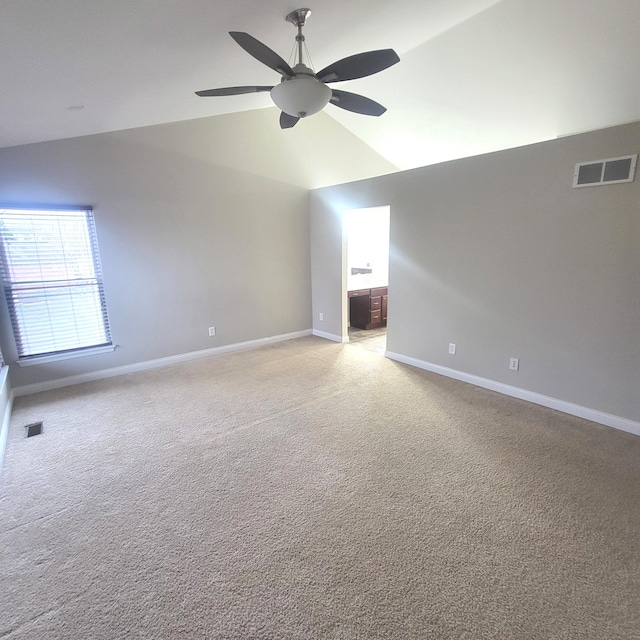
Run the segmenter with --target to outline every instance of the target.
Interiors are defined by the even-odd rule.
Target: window
[[[82,354],[85,350],[98,348],[113,349],[106,308],[92,208],[36,209],[0,207],[0,260],[4,282],[4,288],[20,363],[28,364],[30,359],[41,362],[45,356],[68,357]]]

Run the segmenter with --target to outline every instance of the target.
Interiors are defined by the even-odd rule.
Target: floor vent
[[[24,427],[25,428],[26,436],[27,438],[35,436],[42,434],[43,430],[43,422],[34,422],[36,423],[29,424]]]
[[[580,187],[631,182],[634,180],[635,170],[637,159],[637,154],[627,156],[575,164],[573,187]]]

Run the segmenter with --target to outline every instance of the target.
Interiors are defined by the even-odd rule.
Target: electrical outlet
[[[456,354],[456,344],[454,343],[449,343],[449,354],[454,355]]]
[[[509,370],[518,371],[519,369],[519,359],[517,358],[510,358]]]
[[[322,321],[324,320],[324,315],[321,311],[319,314],[319,320]]]
[[[213,327],[209,327],[208,331],[208,335],[211,337],[216,335],[216,329],[214,325]]]

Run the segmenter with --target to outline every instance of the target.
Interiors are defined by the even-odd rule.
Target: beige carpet
[[[350,640],[355,639],[640,639],[640,438],[392,362],[361,346],[335,344],[312,337],[17,399],[2,478],[0,533],[1,545],[0,636],[1,640],[228,639]],[[44,419],[45,434],[25,440],[21,425]]]

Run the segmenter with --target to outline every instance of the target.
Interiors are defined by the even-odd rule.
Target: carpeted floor
[[[16,399],[2,478],[0,532],[2,551],[0,603],[1,640],[229,639],[291,640],[528,639],[640,639],[640,438],[393,362],[368,349],[311,337]],[[25,439],[21,425],[44,419],[44,435]]]

